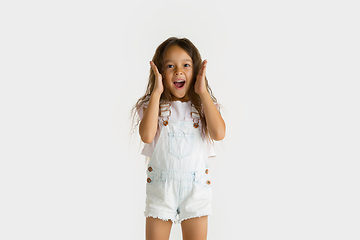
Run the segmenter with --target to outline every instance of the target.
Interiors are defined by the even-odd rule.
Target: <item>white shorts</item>
[[[212,214],[211,206],[212,194],[211,183],[208,168],[193,172],[181,172],[162,170],[149,165],[148,168],[147,175],[146,198],[145,217],[159,218],[165,221],[170,220],[175,223],[180,223],[184,220],[196,217],[206,216]]]

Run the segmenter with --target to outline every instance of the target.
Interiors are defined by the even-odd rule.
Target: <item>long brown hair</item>
[[[201,56],[198,50],[195,46],[189,39],[185,38],[170,37],[158,46],[156,50],[152,60],[159,70],[160,74],[163,74],[163,70],[164,56],[167,50],[171,46],[176,45],[184,49],[191,58],[193,62],[193,75],[192,84],[189,90],[188,95],[192,103],[198,112],[200,116],[200,120],[202,124],[202,132],[204,137],[210,139],[206,121],[203,109],[201,100],[198,94],[195,93],[194,87],[196,79],[202,64]],[[150,67],[150,72],[148,84],[145,94],[139,99],[132,109],[133,126],[137,115],[136,113],[139,108],[144,104],[148,102],[155,85],[155,75]],[[166,103],[172,101],[172,97],[170,92],[165,86],[163,81],[164,90],[160,98],[160,103]],[[206,76],[205,79],[206,87],[213,101],[213,102],[217,103],[217,99],[215,98],[209,85]],[[140,120],[141,119],[137,118],[134,128],[139,124]]]

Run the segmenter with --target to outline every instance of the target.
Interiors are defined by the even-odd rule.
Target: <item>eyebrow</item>
[[[182,61],[186,61],[191,62],[193,61],[190,59],[182,59]],[[169,60],[165,61],[165,63],[174,61],[172,60]]]

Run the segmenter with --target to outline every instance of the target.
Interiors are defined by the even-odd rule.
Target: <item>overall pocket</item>
[[[170,154],[180,159],[190,156],[192,153],[194,137],[194,133],[174,132],[170,132],[169,134],[168,132],[169,146],[169,150]]]
[[[194,181],[194,183],[202,187],[211,187],[211,181],[209,176],[206,172],[206,174],[204,173],[199,179]]]
[[[147,201],[153,201],[151,202],[158,201],[165,198],[165,181],[161,180],[160,177],[154,174],[150,173],[148,173],[147,176],[146,191]]]

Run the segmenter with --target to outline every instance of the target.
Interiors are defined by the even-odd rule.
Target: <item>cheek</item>
[[[191,81],[193,80],[193,76],[195,76],[191,73],[193,72],[191,72],[187,74],[187,79]]]
[[[193,82],[194,81],[190,80],[188,86],[188,88],[191,88]]]
[[[170,86],[171,88],[172,83],[171,78],[166,77],[166,74],[164,77],[164,82],[163,80],[165,87],[169,88]]]
[[[193,71],[194,70],[190,69],[186,71],[186,73],[188,77],[192,77],[193,75]]]
[[[172,77],[172,73],[169,71],[165,71],[163,75],[164,79],[164,80],[169,81],[171,81]]]

